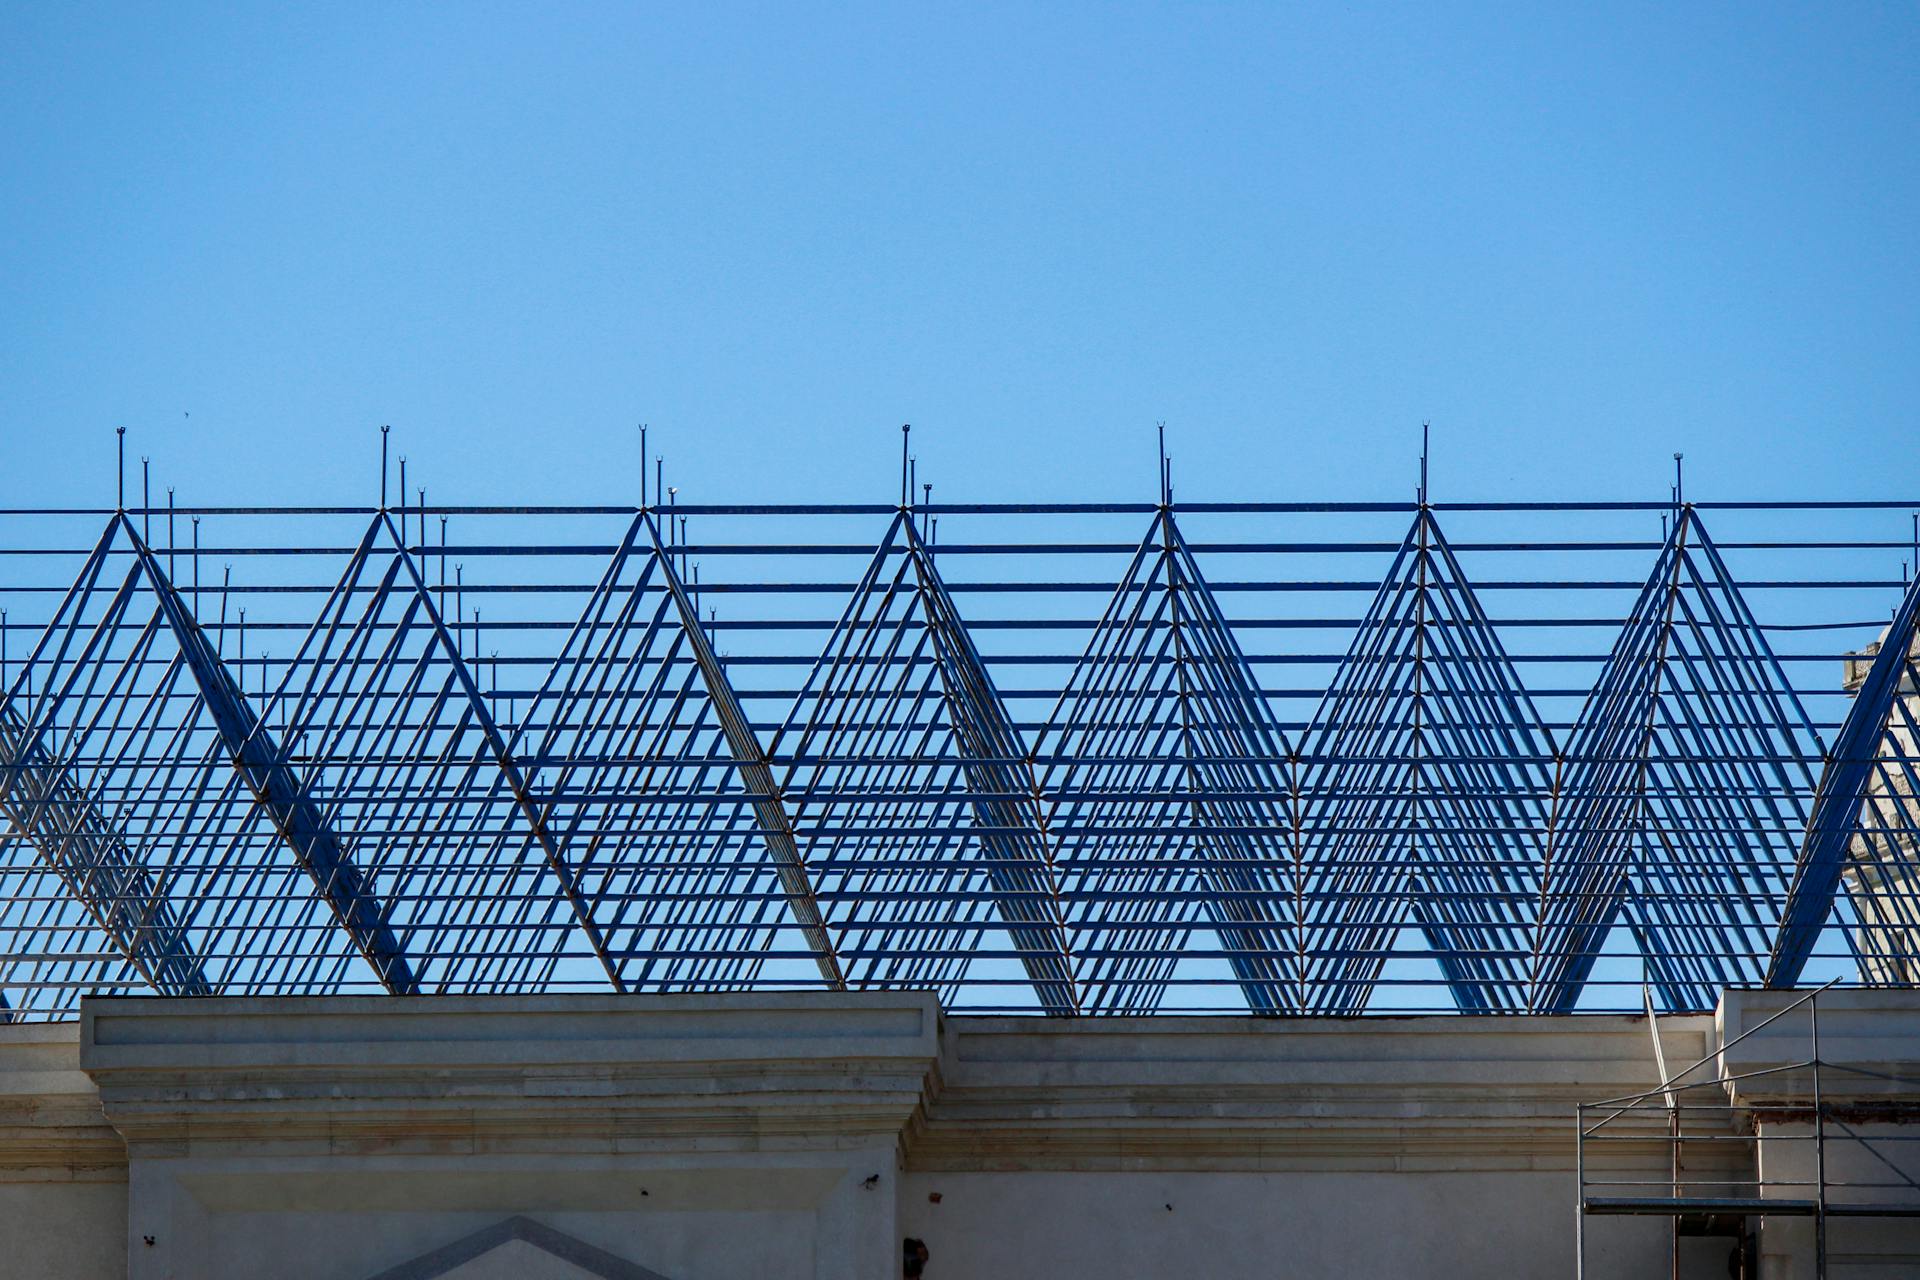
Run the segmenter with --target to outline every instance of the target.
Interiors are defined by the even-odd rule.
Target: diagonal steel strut
[[[421,986],[389,921],[388,914],[287,759],[265,721],[257,716],[153,553],[127,521],[126,529],[234,768],[291,852],[309,875],[344,931],[391,994],[417,994]]]
[[[468,702],[504,780],[540,848],[590,946],[616,992],[627,989],[579,886],[579,880],[547,825],[504,738],[485,703],[482,694],[452,638],[413,557],[407,552],[404,537],[384,510],[376,518],[376,527],[385,526],[427,621],[449,661],[453,675]]]
[[[1871,788],[1883,738],[1899,698],[1920,620],[1920,575],[1915,575],[1839,731],[1819,784],[1766,978],[1767,987],[1796,986],[1830,912],[1846,866],[1850,846]]]
[[[8,699],[0,710],[0,809],[87,913],[155,990],[170,994],[209,994],[213,990],[184,930],[158,884],[89,788],[75,776],[75,766],[47,746],[51,709],[30,723]],[[43,653],[59,618],[76,611],[53,662],[62,661],[78,623],[78,604],[93,592],[123,516],[111,520],[68,592],[27,668]],[[84,643],[55,702],[56,707],[117,625],[133,586],[131,575],[115,592],[107,614]]]
[[[935,652],[976,815],[978,839],[990,855],[988,876],[1022,963],[1048,1013],[1066,1016],[1080,1011],[1051,846],[1041,820],[1031,755],[1010,717],[912,521],[904,512],[898,519],[918,582],[927,627],[935,640]],[[1029,797],[1023,800],[989,798],[1009,795]]]
[[[847,990],[844,972],[813,891],[810,877],[799,849],[795,829],[765,753],[698,618],[698,611],[673,569],[651,515],[643,513],[642,520],[697,665],[746,789],[753,795],[752,806],[763,837],[773,857],[786,900],[806,940],[822,977],[832,990]]]
[[[0,714],[0,812],[32,845],[68,891],[154,989],[169,995],[205,995],[214,993],[187,936],[156,880],[84,784],[75,779],[70,766],[52,753],[9,703]]]

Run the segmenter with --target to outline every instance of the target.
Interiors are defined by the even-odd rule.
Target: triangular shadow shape
[[[368,1280],[436,1280],[457,1277],[467,1265],[519,1243],[570,1267],[576,1272],[600,1280],[669,1280],[664,1276],[525,1216],[514,1216],[372,1276]]]

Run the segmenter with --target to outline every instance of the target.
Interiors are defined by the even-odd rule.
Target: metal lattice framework
[[[1724,985],[1831,979],[1902,985],[1920,976],[1920,589],[1884,571],[1907,543],[1868,537],[1896,504],[1476,503],[1175,504],[1165,469],[1157,503],[764,507],[184,509],[1,512],[0,984],[9,1017],[66,1016],[84,992],[239,993],[930,987],[957,1007],[1069,1014],[1212,1008],[1284,1014],[1443,1008],[1492,1013],[1639,1006],[1643,981],[1665,1009],[1708,1009]],[[1716,542],[1721,521],[1761,531]],[[1858,692],[1837,679],[1849,651]]]

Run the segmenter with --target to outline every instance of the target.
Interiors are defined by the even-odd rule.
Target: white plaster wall
[[[127,1187],[123,1184],[38,1182],[30,1183],[0,1183],[0,1276],[39,1280],[115,1280],[126,1275]]]
[[[532,1160],[478,1154],[461,1161],[332,1156],[319,1160],[179,1160],[135,1163],[133,1178],[137,1201],[127,1244],[133,1280],[364,1280],[522,1212],[559,1231],[674,1280],[764,1280],[768,1277],[891,1280],[894,1249],[892,1152],[840,1152],[850,1163],[837,1169],[768,1155],[756,1160],[711,1162],[691,1157],[663,1164],[590,1157]],[[865,1186],[869,1168],[887,1171],[874,1187]]]
[[[1813,1074],[1804,1064],[1813,1056],[1811,1015],[1818,1004],[1823,1101],[1834,1110],[1824,1130],[1828,1203],[1920,1203],[1920,1123],[1914,1123],[1915,1080],[1920,1077],[1920,996],[1909,990],[1847,990],[1828,991],[1811,1001],[1794,992],[1728,991],[1719,1012],[1723,1042],[1752,1031],[1721,1053],[1727,1072],[1744,1077],[1733,1088],[1739,1100],[1758,1109],[1758,1173],[1768,1184],[1761,1193],[1768,1198],[1809,1199],[1815,1195],[1816,1165],[1807,1105],[1812,1096]],[[1835,1216],[1827,1222],[1827,1274],[1830,1280],[1878,1280],[1920,1276],[1920,1218],[1878,1219]],[[1761,1280],[1814,1280],[1814,1224],[1810,1218],[1777,1216],[1765,1219],[1761,1231]],[[1800,1007],[1767,1021],[1794,1003]]]
[[[933,1005],[892,1007],[877,997],[767,1003],[716,997],[662,1002],[633,999],[96,1003],[86,1060],[74,1028],[0,1028],[0,1278],[361,1280],[520,1214],[675,1280],[887,1280],[898,1275],[901,1236],[923,1237],[934,1253],[928,1280],[1216,1280],[1304,1277],[1564,1277],[1573,1274],[1575,1207],[1571,1113],[1574,1101],[1651,1084],[1645,1025],[1630,1019],[1451,1019],[1293,1023],[1166,1019],[1059,1026],[1034,1020],[972,1020],[942,1032]],[[1854,1086],[1875,1116],[1902,1114],[1920,1058],[1914,997],[1847,992],[1823,1024],[1823,1055],[1873,1066]],[[1586,1220],[1590,1280],[1668,1275],[1668,1221],[1599,1216]],[[1835,1223],[1835,1280],[1920,1274],[1920,1257],[1877,1224]],[[1776,1136],[1804,1082],[1769,1070],[1768,1083],[1770,1173],[1790,1154]],[[1804,1273],[1807,1252],[1792,1223],[1770,1221],[1764,1244],[1780,1277]],[[1784,1031],[1744,1040],[1728,1064],[1750,1069],[1805,1053]],[[1712,1023],[1686,1017],[1661,1021],[1669,1060],[1699,1057]],[[1723,1280],[1727,1244],[1688,1242],[1683,1280]],[[1721,1025],[1752,1025],[1754,1012],[1731,1000]]]
[[[1829,1123],[1826,1135],[1826,1171],[1829,1202],[1912,1204],[1920,1200],[1920,1189],[1899,1184],[1903,1178],[1920,1183],[1920,1125],[1876,1123],[1855,1117],[1851,1123]],[[1827,1224],[1828,1280],[1868,1280],[1920,1276],[1920,1220],[1831,1217]],[[1811,1123],[1767,1121],[1761,1125],[1760,1172],[1764,1178],[1784,1184],[1767,1188],[1765,1194],[1780,1198],[1813,1197],[1816,1167]],[[1814,1223],[1808,1218],[1767,1218],[1762,1231],[1762,1280],[1814,1280]]]
[[[1571,1174],[1071,1172],[908,1173],[899,1214],[904,1234],[925,1240],[932,1255],[927,1280],[1058,1280],[1067,1276],[1107,1280],[1281,1280],[1336,1277],[1393,1277],[1399,1280],[1563,1280],[1573,1274],[1574,1193]],[[1640,1280],[1668,1274],[1666,1223],[1625,1218],[1589,1223],[1589,1280]],[[1702,1280],[1725,1280],[1724,1262],[1695,1272]]]

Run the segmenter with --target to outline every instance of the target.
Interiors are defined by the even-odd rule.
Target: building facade
[[[1615,1124],[1606,1143],[1576,1142],[1576,1105],[1647,1092],[1699,1061],[1681,1173],[1696,1198],[1705,1179],[1722,1180],[1721,1196],[1795,1197],[1806,1170],[1805,1032],[1797,1013],[1749,1031],[1794,999],[1783,992],[1730,993],[1718,1014],[1643,1019],[1630,1016],[1056,1019],[944,1016],[931,996],[908,994],[88,1000],[80,1023],[0,1026],[0,1216],[9,1276],[357,1280],[445,1277],[894,1280],[919,1243],[936,1280],[1346,1276],[1506,1277],[1813,1276],[1814,1246],[1805,1214],[1727,1219],[1747,1235],[1713,1234],[1706,1215],[1579,1214],[1580,1196],[1667,1194],[1671,1149],[1658,1107]],[[1905,1159],[1906,1114],[1885,1079],[1920,1073],[1920,1002],[1905,992],[1844,991],[1822,996],[1829,1070],[1826,1103],[1852,1098],[1851,1127],[1879,1144],[1855,1149],[1834,1130],[1825,1151],[1833,1184]],[[1833,1218],[1826,1223],[1828,1276],[1891,1276],[1920,1269],[1920,1223]],[[1827,1188],[1835,1202],[1898,1196]]]

